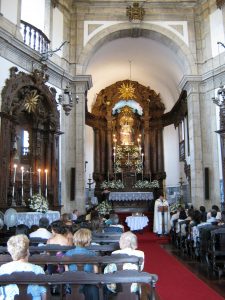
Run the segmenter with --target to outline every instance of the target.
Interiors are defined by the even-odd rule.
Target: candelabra
[[[91,200],[91,186],[95,183],[92,179],[91,176],[89,176],[88,181],[87,185],[88,183],[88,203],[90,207],[92,205]]]

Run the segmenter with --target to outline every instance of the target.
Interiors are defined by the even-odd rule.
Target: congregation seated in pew
[[[10,274],[16,271],[21,272],[33,272],[36,274],[44,274],[44,270],[39,266],[32,264],[28,262],[29,250],[29,240],[26,235],[18,234],[20,235],[13,236],[8,240],[7,245],[8,251],[12,257],[13,261],[2,265],[0,268],[0,275]],[[31,294],[33,300],[46,300],[46,291],[45,287],[34,285],[28,285],[27,293]],[[19,293],[18,288],[15,284],[13,285],[11,284],[0,288],[0,292],[1,294],[0,299],[14,299],[14,296]]]

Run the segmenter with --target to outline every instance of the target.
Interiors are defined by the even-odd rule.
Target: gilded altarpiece
[[[148,87],[146,87],[135,81],[127,80],[119,81],[112,85],[100,91],[94,104],[91,113],[87,112],[86,119],[86,124],[94,128],[94,172],[93,177],[96,182],[96,189],[98,189],[100,184],[103,180],[122,180],[125,186],[124,191],[128,191],[132,189],[136,180],[150,180],[148,181],[158,180],[162,189],[162,182],[166,177],[164,166],[163,143],[163,117],[165,107],[161,100],[160,95]],[[137,110],[129,104],[131,101],[136,104]],[[125,102],[122,107],[116,108],[121,101]],[[130,87],[132,91],[130,95],[129,92]],[[126,95],[126,88],[128,92]]]
[[[10,68],[10,77],[6,81],[5,85],[2,91],[1,120],[0,153],[0,208],[4,210],[9,207],[16,207],[20,210],[28,210],[28,199],[35,194],[41,194],[48,200],[50,209],[58,209],[58,184],[59,142],[59,114],[55,97],[57,91],[53,88],[49,88],[46,84],[48,77],[45,72],[45,69],[39,70],[35,70],[30,74],[22,72],[18,72],[17,67]]]

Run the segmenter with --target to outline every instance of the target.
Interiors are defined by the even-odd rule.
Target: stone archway
[[[83,49],[78,59],[77,70],[77,74],[85,74],[86,68],[92,56],[100,47],[106,43],[116,39],[127,37],[134,37],[132,38],[142,37],[160,42],[167,47],[176,54],[180,65],[182,65],[184,74],[192,75],[197,74],[197,70],[195,62],[196,60],[195,53],[178,37],[167,29],[159,26],[155,24],[151,24],[143,23],[140,27],[136,28],[133,27],[131,28],[129,23],[118,23],[120,24],[113,25],[101,31],[91,38],[90,40]]]

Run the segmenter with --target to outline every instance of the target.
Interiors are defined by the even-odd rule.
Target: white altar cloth
[[[127,217],[126,218],[126,222],[131,231],[136,230],[141,230],[148,225],[149,219],[148,221],[148,217],[144,216],[129,216]]]
[[[39,222],[40,218],[45,217],[48,219],[50,224],[54,221],[59,220],[60,218],[60,213],[57,211],[49,211],[45,213],[35,212],[18,212],[17,215],[17,225],[24,224],[30,227],[33,225],[39,225]]]
[[[153,192],[110,192],[109,197],[109,201],[146,201],[153,200]]]

